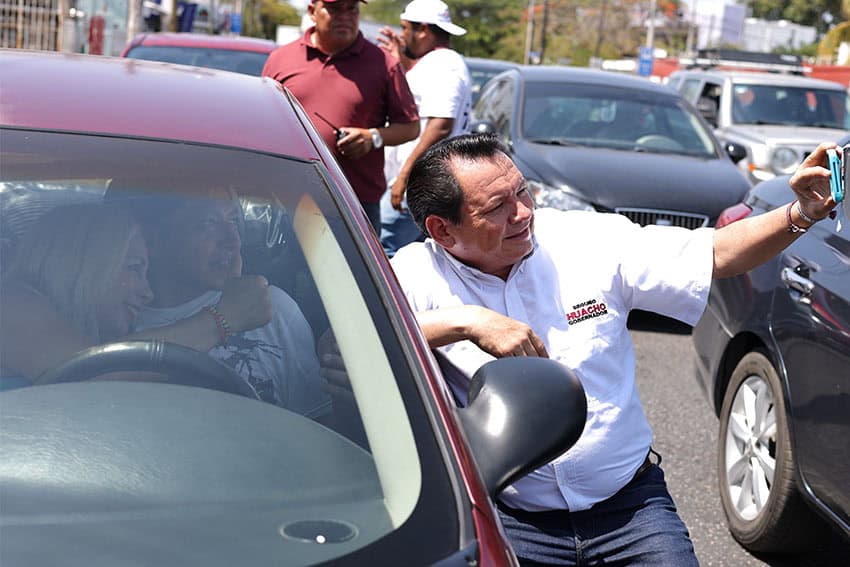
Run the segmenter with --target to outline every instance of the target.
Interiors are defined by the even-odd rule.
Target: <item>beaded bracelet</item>
[[[203,306],[203,310],[209,313],[214,318],[220,337],[220,344],[225,346],[227,342],[234,334],[231,329],[229,324],[222,314],[212,305]]]
[[[801,218],[805,221],[811,224],[814,224],[826,218],[833,219],[833,221],[836,217],[836,210],[832,210],[828,213],[827,217],[820,219],[814,219],[808,216],[803,210],[801,205],[799,201],[797,201],[797,210]]]
[[[796,202],[797,207],[797,211],[799,215],[803,220],[813,226],[819,219],[814,219],[808,216],[803,210],[801,205],[799,201]]]

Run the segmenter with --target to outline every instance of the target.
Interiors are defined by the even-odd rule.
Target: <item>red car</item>
[[[145,236],[150,270],[141,261],[130,265],[141,299],[119,309],[131,329],[139,329],[145,310],[198,259],[192,257],[153,278],[154,263],[210,233],[242,246],[216,251],[203,269],[216,270],[242,259],[242,274],[264,275],[279,298],[289,298],[281,335],[306,330],[295,350],[284,339],[252,340],[250,333],[223,329],[217,316],[210,317],[223,332],[219,347],[197,350],[162,340],[110,340],[75,353],[34,377],[15,375],[13,359],[44,365],[56,346],[42,335],[29,335],[4,312],[0,327],[4,357],[0,387],[0,482],[2,493],[0,553],[4,566],[54,564],[304,565],[331,562],[342,565],[516,565],[492,504],[503,487],[572,446],[584,426],[586,407],[581,385],[573,374],[549,359],[513,358],[489,362],[474,377],[470,406],[458,408],[353,191],[297,101],[274,80],[110,57],[0,50],[3,99],[0,116],[0,199],[3,294],[19,274],[12,267],[77,245],[72,232],[62,232],[41,250],[26,247],[55,228],[46,217],[74,223],[81,208],[101,214],[141,214],[146,207],[158,207]],[[317,375],[305,364],[288,373],[284,398],[266,398],[252,375],[268,360],[315,359],[330,332],[338,346],[325,351],[342,361]],[[114,276],[107,269],[82,282],[65,274],[85,269],[54,253],[54,261],[67,268],[42,283],[45,297],[71,284],[101,310],[103,303],[93,287]],[[293,402],[306,380],[319,380],[327,413],[312,415]],[[102,239],[80,243],[81,264],[117,244]],[[92,379],[114,372],[132,373],[134,379]],[[240,100],[238,112],[221,112],[232,100]],[[238,357],[242,350],[257,347],[259,355]],[[79,229],[88,235],[101,227],[88,224]],[[227,204],[226,218],[210,211]]]
[[[189,33],[145,33],[137,35],[125,48],[121,56],[130,58],[173,63],[231,71],[249,75],[260,76],[267,57],[277,46],[273,41],[255,38],[236,36],[224,36]]]

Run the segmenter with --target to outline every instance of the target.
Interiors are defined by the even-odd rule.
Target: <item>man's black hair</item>
[[[422,231],[426,234],[425,220],[431,215],[437,215],[456,225],[461,222],[461,208],[463,204],[463,193],[452,170],[452,161],[456,159],[467,160],[476,160],[494,158],[501,153],[507,156],[508,151],[495,135],[476,133],[445,139],[432,146],[414,162],[408,179],[406,191],[408,208],[413,219]]]

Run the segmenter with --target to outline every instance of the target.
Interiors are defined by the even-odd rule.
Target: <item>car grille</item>
[[[709,219],[707,216],[703,215],[651,209],[627,208],[616,208],[614,212],[624,215],[634,222],[644,226],[650,225],[671,226],[675,226],[693,229],[708,225]]]

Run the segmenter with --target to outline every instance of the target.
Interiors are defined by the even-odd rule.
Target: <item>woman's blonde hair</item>
[[[97,313],[98,301],[108,289],[121,268],[126,256],[131,238],[139,229],[137,224],[127,212],[117,207],[106,204],[82,204],[58,207],[44,214],[32,224],[17,245],[9,275],[12,279],[28,284],[45,295],[56,309],[76,328],[94,341],[100,341]]]

